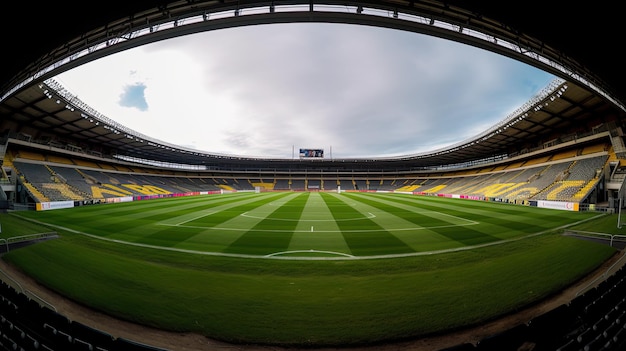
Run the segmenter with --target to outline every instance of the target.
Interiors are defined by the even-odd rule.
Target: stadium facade
[[[365,2],[305,1],[279,2],[255,1],[179,1],[148,8],[76,35],[17,72],[4,82],[0,91],[0,154],[2,161],[0,210],[44,210],[157,197],[179,196],[234,191],[324,191],[401,192],[419,195],[453,197],[573,210],[616,211],[624,199],[626,147],[624,140],[626,109],[622,101],[614,96],[601,79],[570,57],[538,40],[515,31],[506,25],[462,8],[431,1],[375,1]],[[104,116],[52,79],[58,73],[111,54],[148,43],[198,32],[231,27],[286,22],[320,22],[371,25],[428,34],[480,47],[535,66],[558,77],[536,96],[500,122],[471,139],[430,152],[392,157],[336,159],[329,157],[302,157],[286,159],[219,154],[170,144],[132,130],[114,121],[115,116]],[[5,289],[0,292],[5,300],[17,301],[24,298]],[[153,350],[150,346],[127,345],[128,349]]]

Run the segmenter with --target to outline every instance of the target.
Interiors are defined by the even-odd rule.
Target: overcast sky
[[[300,148],[325,149],[325,158],[396,156],[430,151],[470,138],[500,121],[544,88],[555,77],[533,67],[493,53],[451,41],[408,32],[356,25],[308,23],[247,26],[201,33],[159,42],[126,51],[83,65],[54,78],[81,100],[109,118],[141,133],[169,143],[210,152],[250,156],[292,158]]]

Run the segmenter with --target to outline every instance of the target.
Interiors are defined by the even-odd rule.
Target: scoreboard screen
[[[323,158],[324,156],[324,150],[322,149],[301,149],[303,148],[299,149],[299,157],[302,158]]]

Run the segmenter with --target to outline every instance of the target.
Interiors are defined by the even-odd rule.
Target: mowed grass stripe
[[[148,201],[140,201],[92,206],[86,206],[52,211],[24,212],[23,216],[36,218],[43,221],[90,234],[117,239],[130,238],[143,233],[137,228],[143,225],[151,227],[155,222],[176,214],[179,211],[187,211],[208,208],[219,202],[228,201],[240,201],[248,196],[239,196],[203,195],[203,196],[179,198],[165,198]],[[149,229],[143,234],[148,234],[153,231]],[[129,236],[128,230],[132,231]]]
[[[310,193],[301,215],[300,220],[292,237],[289,247],[289,251],[309,250],[320,251],[328,251],[337,253],[352,254],[343,236],[329,209],[326,205],[319,193]]]
[[[402,194],[396,194],[391,196],[396,201],[419,206],[430,211],[438,211],[457,216],[462,216],[472,219],[482,224],[476,229],[500,239],[515,237],[525,234],[536,233],[554,226],[550,225],[546,227],[537,225],[537,219],[529,220],[533,216],[526,212],[522,206],[517,206],[511,210],[501,209],[508,206],[504,204],[497,204],[461,199],[435,198],[416,196],[405,196]],[[482,206],[487,203],[487,207]]]
[[[200,202],[194,202],[193,206],[189,206],[183,203],[167,207],[158,211],[148,211],[149,215],[139,220],[135,220],[135,216],[130,217],[126,226],[127,229],[118,230],[107,237],[114,239],[145,244],[167,246],[165,247],[175,246],[177,243],[197,234],[198,229],[190,227],[180,227],[176,229],[162,225],[173,222],[178,223],[184,218],[196,218],[205,216],[210,213],[217,212],[224,208],[232,207],[237,204],[259,201],[259,199],[254,197],[242,197],[236,196],[232,197],[224,196],[222,201],[215,201],[215,198],[205,198],[204,203]]]
[[[506,239],[523,235],[537,233],[567,224],[571,224],[573,220],[592,217],[594,213],[584,212],[577,212],[539,208],[534,207],[518,206],[461,199],[437,198],[399,194],[387,194],[392,197],[398,196],[396,201],[405,201],[409,203],[417,204],[422,207],[434,211],[439,211],[458,216],[463,216],[481,222],[481,226],[476,229],[502,239]]]
[[[170,216],[159,218],[159,224],[166,225],[193,226],[205,227],[210,226],[214,226],[233,217],[228,211],[239,213],[253,209],[271,201],[275,198],[279,197],[283,194],[275,193],[274,194],[266,193],[261,195],[257,194],[247,193],[251,196],[244,197],[232,196],[233,194],[224,195],[227,200],[219,202],[210,202],[209,206],[205,207],[206,211],[201,212],[195,208],[182,208],[182,212],[172,212]]]
[[[279,206],[264,219],[260,221],[252,228],[243,234],[223,251],[226,253],[238,253],[262,255],[274,254],[278,252],[287,251],[294,231],[297,225],[303,209],[309,195],[309,193],[299,193],[299,194],[280,206]]]
[[[234,201],[230,201],[202,211],[193,211],[159,223],[159,230],[141,238],[135,242],[146,244],[168,246],[191,250],[205,251],[209,249],[220,251],[235,240],[244,230],[227,231],[213,228],[234,219],[240,220],[240,214],[263,206],[281,196],[281,194],[270,194],[273,196],[257,196],[242,199],[238,198]],[[180,223],[173,225],[163,225],[167,223]]]
[[[321,193],[322,198],[325,202],[342,232],[346,242],[350,248],[351,252],[355,255],[361,256],[387,254],[411,253],[415,251],[409,246],[375,222],[368,218],[366,214],[360,212],[345,202],[345,198],[336,194],[325,193]]]
[[[105,237],[122,231],[130,226],[133,227],[143,220],[151,223],[154,221],[149,219],[155,212],[160,213],[166,212],[174,206],[178,202],[183,202],[182,200],[169,198],[152,201],[101,205],[97,206],[87,206],[51,211],[44,211],[38,216],[38,219],[51,222],[76,230]],[[148,202],[155,202],[150,206],[146,206]],[[96,225],[100,223],[106,223],[106,225]],[[26,216],[30,215],[27,211]]]
[[[198,217],[215,210],[213,206],[215,202],[210,202],[208,206],[199,206],[189,207],[183,205],[181,209],[174,206],[170,206],[170,210],[164,209],[160,209],[157,213],[153,212],[148,218],[136,219],[133,212],[128,214],[128,218],[124,226],[107,236],[107,238],[150,245],[173,246],[177,243],[197,234],[198,230],[191,227],[181,227],[177,228],[170,226],[158,225],[167,222],[168,216],[174,216],[178,218],[184,213],[182,216],[192,215]],[[257,198],[253,197],[234,197],[235,201],[231,201],[230,206],[244,202],[261,201]]]
[[[265,199],[254,202],[240,203],[236,206],[231,206],[227,209],[223,209],[211,215],[202,217],[202,223],[193,223],[197,225],[190,227],[188,223],[175,227],[193,229],[195,234],[187,238],[176,243],[174,247],[178,249],[211,252],[222,252],[249,229],[262,219],[257,216],[261,213],[268,213],[277,207],[276,206],[294,196],[295,195],[283,193],[281,194],[258,194],[254,197]],[[244,214],[251,214],[245,217]]]
[[[445,216],[443,213],[426,209],[420,205],[413,204],[409,206],[404,205],[396,198],[385,201],[375,194],[366,195],[355,193],[345,194],[351,198],[367,203],[380,210],[392,212],[397,216],[409,222],[413,223],[417,226],[422,224],[426,217],[431,219],[426,221],[426,225],[431,227],[434,232],[441,237],[445,237],[444,241],[449,242],[444,246],[453,247],[449,245],[450,241],[459,243],[459,246],[467,246],[496,241],[500,239],[476,229],[476,221],[465,219],[472,216],[464,216],[462,211],[458,210],[455,214],[446,211]]]
[[[500,218],[505,218],[510,221],[515,222],[528,222],[529,216],[533,218],[533,223],[527,223],[531,225],[540,224],[534,229],[544,229],[547,227],[554,227],[556,222],[558,225],[571,223],[571,217],[589,217],[597,215],[591,212],[578,212],[558,210],[528,206],[517,205],[512,205],[494,202],[467,200],[463,199],[437,198],[430,197],[415,196],[414,200],[425,202],[431,205],[445,209],[451,204],[456,204],[467,208],[465,212],[487,217],[491,214],[491,217]],[[462,205],[466,201],[469,201],[468,206]],[[412,196],[405,196],[407,200]]]
[[[418,214],[416,208],[402,209],[391,206],[383,205],[373,202],[367,201],[371,194],[361,194],[361,196],[352,198],[351,196],[345,193],[337,196],[345,198],[349,198],[351,203],[355,203],[355,207],[361,212],[365,211],[370,215],[370,219],[384,228],[393,235],[417,252],[447,249],[463,246],[463,244],[439,235],[436,228],[455,225],[433,218]],[[462,222],[465,223],[474,223],[472,222]],[[430,227],[434,229],[427,229]]]
[[[475,225],[479,223],[470,216],[460,216],[448,213],[449,212],[429,210],[414,203],[410,203],[399,201],[406,198],[404,194],[391,194],[391,196],[386,197],[382,194],[372,194],[368,197],[366,194],[360,193],[352,193],[351,196],[360,196],[367,199],[369,201],[392,206],[398,209],[398,211],[404,213],[408,211],[424,217],[431,218],[432,221],[439,221],[439,223],[436,222],[429,226],[443,226],[452,225],[456,226]],[[424,219],[420,219],[421,223]],[[462,210],[458,213],[463,213]]]

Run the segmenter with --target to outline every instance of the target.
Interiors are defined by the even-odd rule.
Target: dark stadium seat
[[[616,350],[626,350],[626,323],[622,323],[621,325],[622,327],[613,335],[612,340]]]
[[[69,334],[71,329],[71,321],[65,316],[51,309],[46,307],[42,307],[40,316],[39,320],[41,325],[41,330],[45,333],[50,333],[54,334],[56,330]]]
[[[0,351],[115,351],[119,350],[128,351],[168,351],[160,348],[126,339],[116,338],[105,332],[76,321],[72,321],[64,315],[50,308],[43,306],[27,297],[24,293],[19,292],[4,282],[0,280],[0,298],[1,302],[0,311]]]
[[[532,319],[526,324],[520,325],[480,340],[474,348],[467,346],[469,350],[492,351],[516,351],[521,349],[539,351],[626,351],[626,301],[624,273],[619,271],[604,282],[577,297],[568,304],[564,304]]]
[[[563,336],[572,330],[575,330],[581,323],[571,308],[567,304],[563,304],[555,308],[530,320],[528,323],[532,337],[535,343],[542,346],[542,350],[555,349],[565,344],[567,340]]]
[[[571,339],[567,341],[562,345],[555,350],[557,351],[577,351],[580,349],[580,345],[576,340],[572,339]]]
[[[100,330],[72,320],[71,325],[71,332],[73,337],[76,342],[77,339],[79,344],[84,343],[92,345],[94,349],[97,347],[103,349],[110,350],[114,350],[113,345],[115,340],[113,336],[105,332]]]
[[[624,293],[624,272],[622,269],[594,288],[577,297],[567,305],[563,305],[528,322],[538,342],[538,350],[547,350],[568,351],[572,350],[599,351],[621,351],[626,350],[626,329],[626,299]]]

